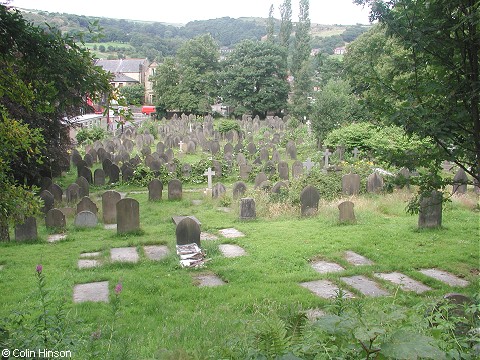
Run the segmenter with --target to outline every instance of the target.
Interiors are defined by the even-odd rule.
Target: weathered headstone
[[[17,224],[14,231],[15,235],[15,240],[17,241],[34,240],[38,238],[38,236],[36,218],[32,216],[33,217],[27,217],[24,222],[23,224]]]
[[[53,209],[55,200],[53,195],[47,190],[43,190],[39,195],[39,196],[43,201],[43,205],[41,209],[43,213],[47,213],[49,210]]]
[[[308,184],[302,191],[300,196],[301,208],[301,215],[306,216],[315,215],[318,210],[318,205],[320,197],[318,190],[314,187]]]
[[[95,216],[98,212],[98,208],[96,204],[88,197],[84,196],[77,205],[76,212],[77,214],[82,211],[89,211],[95,214]]]
[[[104,224],[115,224],[117,219],[116,214],[116,205],[119,200],[121,200],[121,196],[118,192],[111,190],[102,193],[102,208],[103,220]]]
[[[212,197],[214,198],[218,198],[225,194],[226,192],[226,186],[221,183],[217,183],[213,186],[212,191]]]
[[[176,179],[173,179],[169,181],[168,186],[168,200],[181,200],[182,198],[182,184],[180,180]]]
[[[74,220],[74,225],[78,227],[93,227],[97,226],[98,222],[97,215],[90,211],[82,211],[78,213],[77,213]]]
[[[354,203],[350,201],[344,201],[338,205],[339,211],[339,222],[342,223],[354,223],[356,220],[354,212]]]
[[[80,186],[76,183],[72,183],[74,184],[69,185],[66,190],[66,199],[67,203],[76,203],[78,200],[80,196]]]
[[[268,180],[268,179],[265,173],[263,172],[259,172],[261,173],[258,173],[255,179],[254,183],[256,188],[260,187],[260,185],[264,182]]]
[[[367,192],[370,193],[375,193],[380,192],[383,190],[384,182],[382,177],[376,172],[375,172],[371,174],[370,174],[367,179]]]
[[[233,186],[233,199],[237,199],[241,197],[245,194],[247,188],[245,183],[240,181],[238,182],[236,182]]]
[[[117,233],[120,234],[127,233],[140,230],[139,204],[137,200],[129,198],[125,198],[118,201],[116,205],[116,213]]]
[[[153,179],[148,185],[148,189],[149,193],[148,197],[149,201],[157,201],[162,199],[163,184],[162,183],[159,179]]]
[[[463,169],[459,169],[455,175],[453,179],[453,194],[465,194],[467,191],[468,178],[466,173]]]
[[[110,183],[115,183],[119,182],[120,178],[120,169],[116,164],[112,164],[109,169],[109,175]]]
[[[78,184],[79,188],[79,197],[89,196],[89,182],[82,176],[81,176],[76,179],[76,184]]]
[[[418,223],[418,228],[429,228],[440,227],[442,222],[442,209],[443,195],[441,192],[434,190],[429,194],[425,195],[421,195],[420,200],[420,205]]]
[[[93,183],[93,178],[91,169],[87,167],[82,167],[78,172],[78,177],[82,177],[85,178],[89,185]]]
[[[295,161],[292,165],[292,176],[294,179],[300,177],[302,174],[303,176],[303,168],[304,164],[303,164],[299,161]]]
[[[46,215],[45,220],[46,227],[51,228],[65,228],[66,224],[65,216],[62,211],[58,210],[60,209],[53,209],[49,210]]]
[[[240,220],[251,220],[256,219],[256,211],[255,200],[252,198],[242,198],[240,204],[240,214],[239,216]]]
[[[94,171],[94,180],[93,184],[96,186],[101,186],[105,185],[105,173],[103,169],[102,169],[99,168]]]
[[[284,161],[280,161],[278,164],[278,168],[279,178],[282,180],[289,180],[289,168],[288,163]]]
[[[244,164],[246,165],[241,165],[239,166],[240,178],[243,180],[247,180],[249,177],[252,170],[252,166],[250,165]]]
[[[176,245],[185,245],[195,243],[200,247],[200,236],[201,232],[199,224],[196,221],[189,217],[186,217],[177,224],[176,229]]]
[[[304,162],[302,163],[303,167],[305,167],[307,171],[307,174],[309,174],[311,170],[316,164],[317,163],[312,162],[311,158],[309,158]],[[303,173],[303,169],[302,167],[302,171]]]
[[[360,190],[360,176],[357,174],[350,173],[350,174],[343,175],[342,180],[342,192],[347,195],[358,195]]]
[[[54,201],[58,204],[62,202],[63,198],[63,191],[61,187],[57,184],[53,184],[55,183],[51,184],[48,190],[54,197]]]
[[[279,182],[275,183],[271,190],[272,193],[279,194],[282,192],[282,189],[288,189],[287,184],[282,181],[277,181]]]

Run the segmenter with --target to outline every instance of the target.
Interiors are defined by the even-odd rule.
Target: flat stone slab
[[[192,200],[192,204],[196,206],[198,206],[202,204],[204,202],[201,200]]]
[[[51,234],[53,235],[49,235],[47,239],[47,242],[52,243],[60,241],[66,239],[67,235],[65,234]]]
[[[117,224],[104,224],[104,229],[109,230],[116,230],[117,228]]]
[[[219,249],[225,257],[229,258],[233,258],[242,256],[246,255],[246,251],[241,247],[237,245],[229,244],[221,244],[220,246],[219,244]]]
[[[223,229],[219,230],[219,233],[223,236],[227,238],[233,238],[244,237],[245,235],[241,232],[238,230],[234,228],[226,228],[228,229]]]
[[[322,298],[328,299],[335,298],[340,290],[339,287],[328,280],[318,280],[314,281],[300,283],[301,286],[306,288],[312,292],[316,295]],[[343,290],[344,295],[342,296],[345,298],[354,298],[354,295],[350,292]]]
[[[219,207],[218,206],[217,211],[228,213],[229,213],[233,210],[232,209],[228,207]]]
[[[384,296],[389,295],[388,292],[380,288],[376,282],[364,276],[359,275],[355,276],[347,277],[342,277],[341,280],[343,281],[363,294],[363,295],[371,297]]]
[[[135,247],[124,247],[122,248],[113,248],[109,251],[111,251],[111,260],[114,262],[124,262],[135,263],[139,261],[139,256]]]
[[[345,254],[345,259],[351,264],[355,266],[370,265],[374,265],[373,261],[372,261],[365,257],[352,251],[346,251]]]
[[[311,264],[312,268],[319,273],[323,274],[326,273],[338,272],[346,270],[343,267],[336,263],[320,260],[312,263]]]
[[[79,259],[77,265],[79,269],[92,268],[96,267],[101,265],[101,264],[100,260],[94,259]]]
[[[73,291],[73,299],[74,303],[78,303],[90,301],[91,302],[109,302],[109,289],[108,291],[109,281],[103,281],[101,282],[97,282],[81,284],[75,285]]]
[[[379,278],[389,281],[395,284],[400,286],[403,291],[413,291],[417,293],[422,293],[431,290],[431,288],[418,281],[415,280],[401,273],[397,272],[393,272],[391,273],[375,273],[374,275]]]
[[[145,256],[149,259],[154,261],[158,261],[164,258],[168,255],[169,251],[168,247],[165,245],[152,245],[148,246],[144,246],[143,248]]]
[[[469,282],[458,277],[448,272],[437,269],[421,269],[420,272],[425,275],[447,284],[451,286],[465,287],[469,285]]]
[[[200,236],[200,240],[203,241],[209,241],[218,240],[218,237],[215,235],[203,232],[201,232]]]
[[[101,252],[89,252],[87,253],[82,253],[80,254],[80,258],[96,258],[101,256]]]
[[[199,220],[194,216],[172,216],[172,221],[176,224],[174,225],[178,225],[179,222],[188,217],[194,220],[200,227],[201,225],[201,224]]]
[[[213,274],[208,274],[206,275],[200,275],[193,277],[196,281],[198,287],[212,287],[225,285],[225,283],[222,279],[217,276]]]

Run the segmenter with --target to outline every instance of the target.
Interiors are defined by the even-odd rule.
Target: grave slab
[[[451,286],[465,287],[469,285],[469,282],[458,277],[452,274],[442,270],[436,269],[422,269],[418,271],[427,276],[435,279],[439,281],[447,284]]]
[[[111,251],[111,260],[114,262],[126,262],[135,263],[139,261],[139,256],[135,247],[124,247],[120,248],[112,248]]]
[[[345,257],[347,261],[351,264],[355,266],[370,265],[374,265],[373,261],[372,261],[365,257],[352,251],[346,251],[345,253]]]
[[[335,298],[339,292],[340,288],[328,280],[318,280],[314,281],[300,283],[301,286],[308,289],[316,295],[322,298],[328,299]],[[353,294],[343,289],[344,298],[354,298]]]
[[[60,241],[66,239],[67,235],[65,234],[51,234],[53,235],[49,235],[47,239],[47,242],[52,243]]]
[[[82,269],[91,268],[96,267],[101,265],[100,261],[95,259],[79,259],[77,265],[79,269]]]
[[[311,264],[312,268],[319,273],[323,274],[326,273],[338,272],[346,270],[343,267],[336,263],[319,260],[321,261],[316,261],[312,263]]]
[[[96,258],[101,256],[101,252],[88,252],[86,253],[82,253],[80,254],[80,258]]]
[[[209,274],[205,275],[199,275],[194,277],[194,279],[198,287],[213,287],[225,285],[225,282],[220,278],[214,274]]]
[[[219,244],[219,249],[225,257],[230,258],[240,257],[246,255],[246,251],[241,247],[237,245],[231,244],[221,244],[220,246]]]
[[[223,236],[227,238],[233,238],[244,237],[245,235],[241,232],[238,230],[234,228],[225,228],[227,229],[223,229],[219,230],[219,233]]]
[[[202,204],[204,202],[201,200],[192,200],[192,204],[196,206],[198,206]]]
[[[218,237],[215,235],[203,232],[201,232],[200,236],[200,240],[202,241],[206,240],[209,241],[218,240]]]
[[[172,216],[172,220],[176,226],[177,225],[184,219],[187,218],[187,217],[192,219],[200,226],[201,226],[201,222],[194,216]]]
[[[391,273],[375,273],[374,275],[379,278],[392,282],[392,283],[400,286],[403,291],[413,291],[417,293],[422,293],[431,290],[431,288],[401,273],[397,272],[393,272]]]
[[[143,248],[145,256],[149,259],[154,261],[158,261],[164,258],[168,255],[169,251],[167,246],[165,245],[152,245],[148,246],[144,246]]]
[[[75,285],[73,291],[73,299],[74,303],[78,303],[90,301],[93,302],[108,302],[109,300],[108,281],[103,281],[101,282],[97,282],[81,284]]]
[[[363,295],[372,297],[383,296],[389,295],[389,293],[379,287],[375,281],[371,280],[364,276],[358,275],[356,276],[346,277],[342,277],[341,280],[343,281],[363,294]]]
[[[107,230],[116,230],[117,228],[117,224],[104,224],[104,229]]]

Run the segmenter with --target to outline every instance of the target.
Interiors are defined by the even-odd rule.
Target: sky
[[[154,21],[177,24],[184,24],[190,21],[212,19],[228,16],[232,18],[247,17],[268,17],[270,5],[274,5],[274,17],[280,19],[279,7],[283,0],[139,0],[135,1],[115,0],[11,0],[9,5],[21,8],[90,16],[106,17],[122,19]],[[310,19],[312,23],[352,25],[357,23],[368,24],[368,8],[353,4],[353,0],[311,0],[309,4],[310,8]],[[299,0],[292,0],[292,21],[298,21]]]

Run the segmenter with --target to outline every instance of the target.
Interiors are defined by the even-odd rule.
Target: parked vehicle
[[[146,115],[150,115],[156,113],[156,107],[154,106],[142,106],[142,108],[141,112]]]

